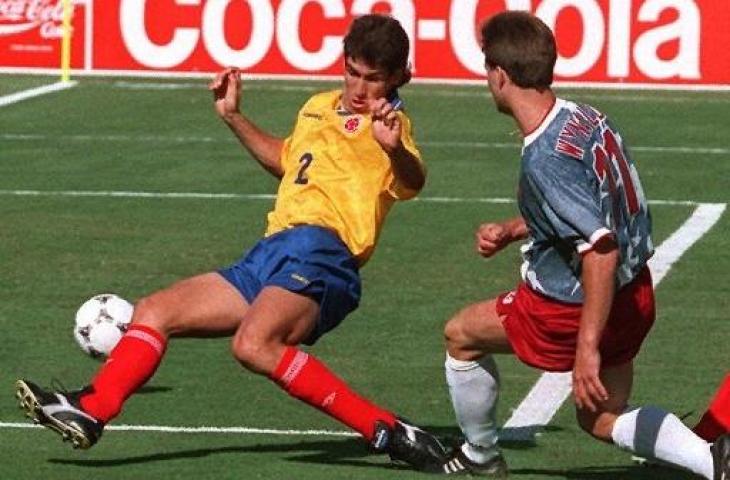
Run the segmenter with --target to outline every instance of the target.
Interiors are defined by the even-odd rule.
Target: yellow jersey
[[[395,200],[413,198],[418,192],[402,186],[394,176],[390,159],[373,136],[370,115],[351,114],[340,110],[341,90],[336,90],[315,95],[308,100],[299,112],[293,132],[284,142],[281,155],[281,164],[284,174],[280,183],[274,208],[268,215],[267,236],[297,225],[315,225],[327,228],[335,232],[362,266],[372,254],[385,218]],[[405,147],[420,160],[422,160],[412,138],[410,120],[404,112],[398,111],[402,126],[402,141]]]

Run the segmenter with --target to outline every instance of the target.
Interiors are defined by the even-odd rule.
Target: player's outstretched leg
[[[714,469],[714,480],[726,480],[730,479],[730,434],[724,434],[718,438],[712,446],[711,449],[713,457]]]
[[[286,347],[276,369],[270,374],[270,378],[290,395],[314,407],[336,419],[361,434],[376,452],[388,453],[393,460],[405,462],[417,470],[431,472],[440,471],[440,465],[445,459],[445,449],[434,436],[402,419],[398,418],[391,412],[371,402],[357,393],[314,356],[294,347]],[[245,365],[254,360],[241,350],[238,357]]]
[[[60,434],[64,441],[70,441],[74,448],[87,449],[96,443],[102,434],[104,424],[82,411],[79,404],[79,399],[84,390],[67,392],[48,391],[27,380],[17,380],[16,385],[16,395],[20,403],[20,406],[33,421]]]
[[[372,449],[377,452],[388,453],[392,461],[405,463],[420,471],[432,473],[441,473],[441,466],[446,458],[445,449],[436,437],[402,418],[398,418],[392,427],[384,422],[376,422],[375,431],[371,444]]]
[[[16,393],[21,407],[35,422],[60,434],[65,441],[70,441],[74,448],[88,449],[99,440],[105,424],[118,415],[125,400],[151,377],[159,364],[165,349],[166,341],[165,337],[149,327],[133,323],[92,381],[91,386],[72,392],[47,390],[28,380],[17,380],[16,385]]]

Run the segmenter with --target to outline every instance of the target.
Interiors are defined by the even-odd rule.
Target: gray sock
[[[498,438],[496,420],[496,406],[499,394],[499,375],[492,355],[487,355],[478,361],[462,361],[455,359],[447,354],[445,365],[446,378],[452,402],[458,423],[468,442],[467,448],[462,448],[465,454],[472,460],[478,463],[483,463],[489,460],[495,455]]]
[[[612,432],[612,439],[617,446],[646,458],[658,460],[692,472],[708,479],[713,480],[714,471],[712,454],[710,450],[710,444],[696,435],[675,415],[653,406],[647,406],[626,411],[616,419]]]

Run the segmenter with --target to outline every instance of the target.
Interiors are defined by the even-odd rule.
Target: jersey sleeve
[[[613,233],[601,209],[600,192],[595,177],[589,175],[582,163],[574,159],[554,154],[535,163],[532,168],[525,170],[528,183],[540,201],[540,208],[548,219],[556,236],[569,244],[579,253],[583,253],[591,249],[598,240]]]
[[[301,108],[297,113],[292,130],[288,136],[284,139],[280,155],[280,162],[282,170],[285,174],[290,167],[289,156],[290,156],[291,146],[294,135],[294,133],[300,125],[300,120],[303,113],[312,102],[311,97]]]
[[[404,146],[422,165],[423,163],[422,158],[413,138],[411,121],[408,116],[403,113],[399,113],[402,123],[401,139]],[[419,190],[410,189],[401,184],[392,172],[389,177],[389,185],[387,191],[395,200],[406,200],[415,197],[419,192]]]

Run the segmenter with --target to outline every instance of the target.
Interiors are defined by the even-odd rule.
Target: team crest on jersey
[[[344,125],[345,131],[349,133],[353,133],[357,131],[361,124],[361,117],[357,116],[351,116],[346,119]]]

